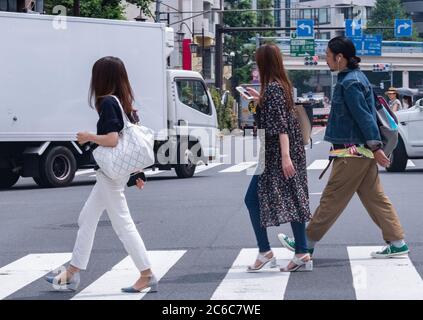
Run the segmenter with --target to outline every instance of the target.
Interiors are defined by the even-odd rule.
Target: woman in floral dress
[[[306,158],[300,124],[295,115],[292,87],[283,65],[282,56],[278,47],[272,44],[262,45],[257,51],[256,60],[259,70],[261,82],[261,89],[260,93],[251,88],[246,88],[258,103],[256,117],[258,128],[264,131],[264,150],[261,154],[259,166],[249,185],[245,198],[245,203],[249,211],[259,250],[256,262],[247,268],[250,272],[259,270],[269,263],[271,267],[276,267],[276,260],[270,247],[266,228],[291,222],[296,244],[295,256],[287,266],[280,270],[288,272],[300,270],[312,271],[312,262],[308,251],[305,233],[305,225],[311,218],[307,180]]]

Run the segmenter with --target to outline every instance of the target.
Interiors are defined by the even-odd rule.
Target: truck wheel
[[[194,157],[190,149],[192,149],[191,148],[187,146],[183,147],[184,146],[179,145],[178,149],[178,153],[177,157],[178,161],[177,165],[175,167],[175,171],[179,179],[180,178],[189,178],[193,176],[195,172],[196,166],[192,161]],[[184,160],[183,158],[181,162],[180,156],[180,153],[181,147],[183,151],[184,149]]]
[[[0,169],[0,189],[6,189],[11,187],[16,184],[16,183],[19,179],[20,175],[15,173],[10,169]]]
[[[389,172],[401,172],[405,171],[407,165],[408,159],[405,148],[404,143],[401,138],[400,138],[397,146],[390,157],[391,162],[390,166],[385,169]]]
[[[34,181],[39,185],[43,187],[63,187],[69,185],[73,180],[75,175],[76,169],[76,162],[75,158],[73,154],[68,148],[62,146],[58,146],[46,151],[42,158],[40,162],[39,177],[35,178],[34,176]]]

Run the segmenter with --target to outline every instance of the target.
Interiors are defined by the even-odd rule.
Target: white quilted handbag
[[[111,96],[116,99],[120,107],[122,113],[124,125],[123,129],[119,134],[119,140],[116,147],[108,147],[98,146],[93,152],[94,158],[100,168],[105,175],[112,179],[116,179],[124,177],[141,170],[154,164],[155,160],[154,153],[154,132],[150,129],[143,126],[132,124],[129,120],[119,100],[116,96]]]

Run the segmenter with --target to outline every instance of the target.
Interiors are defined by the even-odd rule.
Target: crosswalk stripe
[[[356,247],[347,247],[353,278],[354,287],[356,294],[357,300],[401,300],[406,299],[419,300],[423,300],[423,282],[408,256],[392,259],[375,259],[370,257],[370,252],[380,250],[380,247],[372,247],[368,246],[362,247],[358,246]]]
[[[44,254],[29,254],[1,268],[0,269],[0,299],[3,299],[45,275],[61,266],[71,259],[71,253],[48,253]]]
[[[86,170],[80,170],[75,173],[75,176],[77,176],[89,174],[93,173],[96,171],[93,169],[88,169]]]
[[[139,273],[129,256],[128,256],[112,268],[112,270],[106,273],[78,294],[73,297],[73,300],[90,300],[94,299],[99,300],[139,300],[147,293],[126,294],[121,292],[121,288],[127,286],[132,285]],[[164,251],[149,251],[148,253],[152,266],[153,272],[159,281],[169,270],[186,252],[185,250],[178,250]]]
[[[166,171],[167,170],[158,170],[152,171],[154,170],[148,170],[150,171],[146,171],[144,172],[146,176],[152,176],[160,174]],[[90,175],[90,177],[96,177],[96,175]]]
[[[326,168],[329,162],[329,160],[315,160],[312,164],[307,167],[307,170],[322,170]]]
[[[313,133],[311,134],[316,135],[325,130],[324,126],[323,128],[313,128]]]
[[[325,169],[329,162],[329,160],[325,160],[319,159],[320,160],[315,160],[312,164],[307,167],[307,170],[321,170]],[[415,167],[415,164],[410,160],[408,160],[407,165],[407,167]]]
[[[214,168],[218,166],[223,165],[223,163],[210,163],[206,166],[207,165],[203,165],[196,167],[195,174],[197,174],[210,169]]]
[[[257,162],[242,162],[238,164],[237,164],[223,170],[219,171],[221,173],[240,172],[243,171],[257,164]]]
[[[282,300],[288,283],[289,273],[283,273],[279,271],[279,267],[273,268],[267,268],[255,273],[250,273],[246,272],[247,266],[251,264],[255,261],[257,254],[257,249],[249,249],[242,249],[232,266],[223,280],[215,291],[211,299],[214,300],[241,300],[245,299],[250,300]],[[288,259],[293,258],[293,253],[283,248],[277,248],[272,250],[282,266],[288,263]],[[282,259],[287,261],[280,261]]]
[[[146,176],[151,176],[160,174],[166,171],[166,170],[149,170],[144,172]]]

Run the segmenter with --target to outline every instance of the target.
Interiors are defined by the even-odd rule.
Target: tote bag
[[[154,164],[155,163],[154,150],[154,132],[150,129],[143,126],[132,124],[129,120],[119,100],[116,96],[112,96],[118,103],[121,110],[124,124],[122,131],[119,134],[119,138],[117,146],[113,147],[108,147],[98,146],[93,152],[94,158],[98,165],[105,175],[112,179],[116,179],[128,176],[132,173],[139,171]]]

